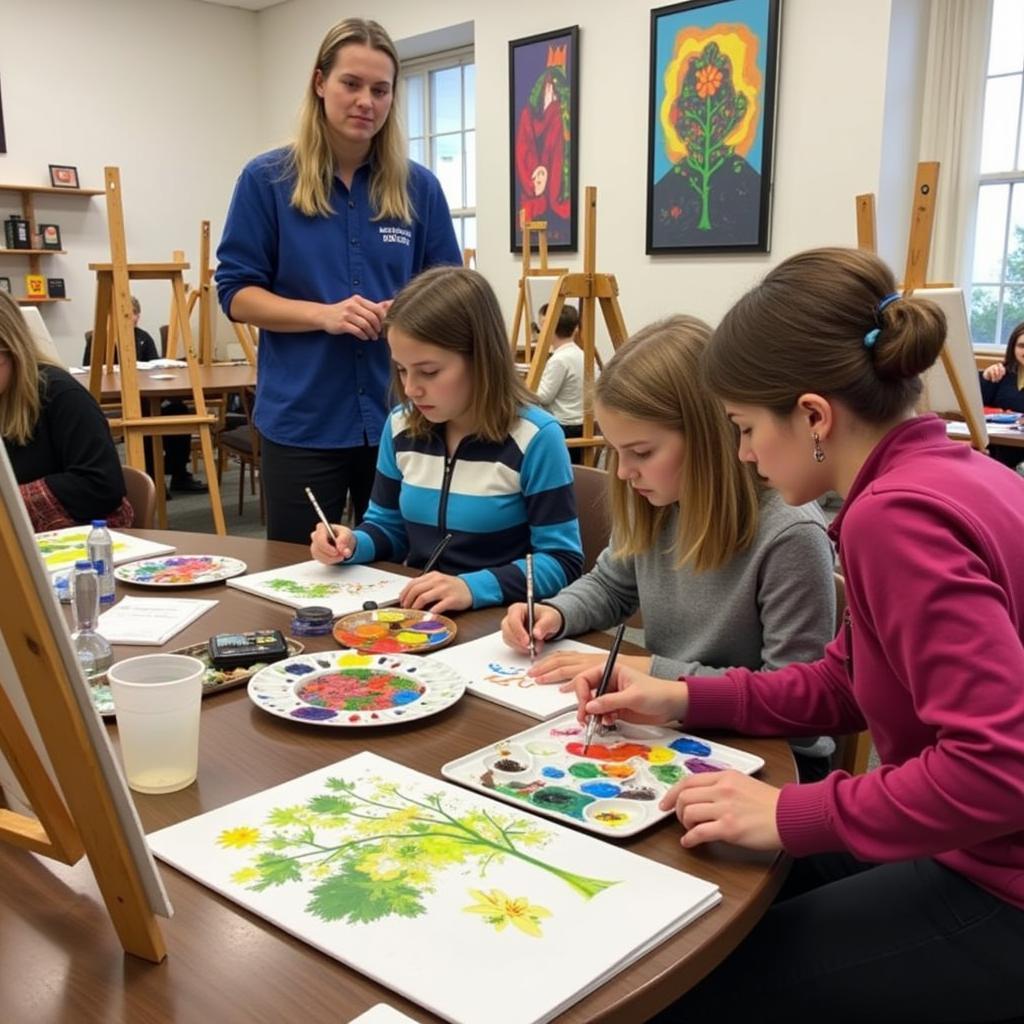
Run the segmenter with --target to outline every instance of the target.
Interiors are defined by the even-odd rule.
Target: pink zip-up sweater
[[[898,425],[877,445],[860,471],[831,530],[846,576],[848,622],[817,663],[792,665],[767,674],[737,668],[719,678],[689,677],[688,728],[720,726],[758,735],[841,734],[869,728],[882,764],[877,770],[856,777],[837,771],[819,783],[783,786],[777,808],[777,824],[785,850],[797,856],[844,850],[869,863],[932,857],[1010,903],[1024,909],[1024,478],[962,444],[948,439],[941,419],[926,415]]]

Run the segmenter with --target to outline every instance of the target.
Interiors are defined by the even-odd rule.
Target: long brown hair
[[[4,439],[22,447],[31,441],[40,413],[41,403],[39,369],[40,365],[54,365],[51,360],[39,352],[37,346],[28,329],[19,306],[9,295],[0,291],[0,352],[7,353],[11,363],[9,384],[0,395],[0,434]]]
[[[696,318],[678,315],[654,323],[637,332],[606,365],[596,385],[596,401],[633,419],[652,422],[681,434],[685,441],[680,483],[678,530],[673,547],[679,565],[690,564],[697,572],[720,568],[753,541],[758,527],[760,488],[751,467],[737,460],[737,434],[718,401],[701,386],[698,363],[712,333],[709,326]],[[652,550],[672,510],[668,507],[655,508],[617,475],[618,458],[613,449],[609,459],[609,480],[615,555],[638,555]]]
[[[473,433],[486,440],[500,441],[508,435],[522,406],[536,401],[517,375],[497,297],[487,280],[475,270],[440,265],[415,277],[397,296],[389,309],[385,322],[387,328],[396,326],[418,340],[461,354],[469,364],[473,384],[470,413],[474,425]],[[411,404],[407,412],[409,432],[415,437],[427,436],[433,429],[429,421]],[[392,388],[396,397],[404,395],[397,371],[393,366]]]
[[[336,162],[329,144],[322,99],[317,95],[315,86],[317,70],[325,80],[331,73],[340,50],[347,45],[360,44],[386,54],[393,62],[392,104],[386,121],[371,142],[370,158],[372,166],[370,195],[376,219],[394,218],[409,224],[414,216],[408,192],[409,167],[404,132],[401,125],[399,92],[400,61],[395,45],[384,28],[376,21],[349,17],[332,27],[322,40],[308,83],[302,106],[297,138],[289,150],[286,163],[287,171],[296,177],[290,204],[308,216],[328,216],[333,212],[330,201]]]
[[[783,416],[791,412],[801,394],[812,391],[840,401],[866,423],[889,424],[914,405],[922,391],[920,376],[938,357],[946,336],[946,317],[937,305],[916,295],[879,305],[897,290],[892,272],[880,258],[857,249],[821,248],[800,253],[782,262],[730,309],[717,328],[703,360],[704,377],[719,397],[739,403],[765,407]]]
[[[1016,358],[1015,347],[1018,340],[1024,332],[1024,321],[1013,328],[1009,336],[1003,362],[1007,374],[1014,374],[1019,389],[1024,390],[1024,364]]]

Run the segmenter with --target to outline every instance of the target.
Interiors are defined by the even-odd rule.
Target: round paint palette
[[[388,725],[424,718],[444,710],[456,702],[465,692],[466,681],[452,669],[438,662],[409,655],[380,655],[345,650],[294,657],[268,666],[253,676],[248,685],[248,696],[257,706],[273,715],[294,721],[329,727],[367,727]]]
[[[334,639],[344,647],[359,650],[366,653],[403,654],[429,653],[449,644],[457,634],[457,625],[448,617],[420,610],[386,608],[351,613],[339,618],[333,628]]]
[[[220,582],[245,573],[247,568],[246,563],[238,559],[215,555],[171,555],[130,562],[115,568],[114,575],[120,581],[140,586],[163,587],[184,587]]]

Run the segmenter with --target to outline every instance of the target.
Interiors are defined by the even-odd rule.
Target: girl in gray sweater
[[[613,537],[590,572],[536,608],[534,635],[539,649],[544,640],[612,627],[640,610],[648,656],[620,656],[620,662],[662,678],[719,674],[736,665],[758,670],[818,659],[834,634],[835,599],[832,550],[818,505],[791,507],[762,485],[750,465],[738,461],[736,433],[717,400],[701,388],[697,362],[711,335],[709,326],[691,317],[675,316],[645,327],[609,361],[595,389],[595,413],[611,449],[609,471]],[[567,652],[540,659],[530,672],[539,682],[564,682],[605,657]],[[529,648],[525,603],[511,605],[501,627],[506,644],[523,652]],[[826,753],[831,746],[801,739],[798,753]]]

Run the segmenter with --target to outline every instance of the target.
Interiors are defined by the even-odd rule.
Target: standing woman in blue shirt
[[[357,522],[368,504],[387,403],[390,358],[380,329],[390,300],[416,274],[436,264],[461,264],[461,256],[442,187],[429,171],[407,159],[405,139],[395,109],[400,63],[392,40],[377,22],[352,18],[335,25],[322,41],[310,79],[295,144],[257,156],[244,168],[235,188],[218,253],[217,285],[220,305],[229,317],[261,327],[255,421],[262,438],[262,475],[267,500],[268,538],[304,543],[309,537],[311,513],[303,488],[312,487],[331,519],[339,520],[350,489]]]

